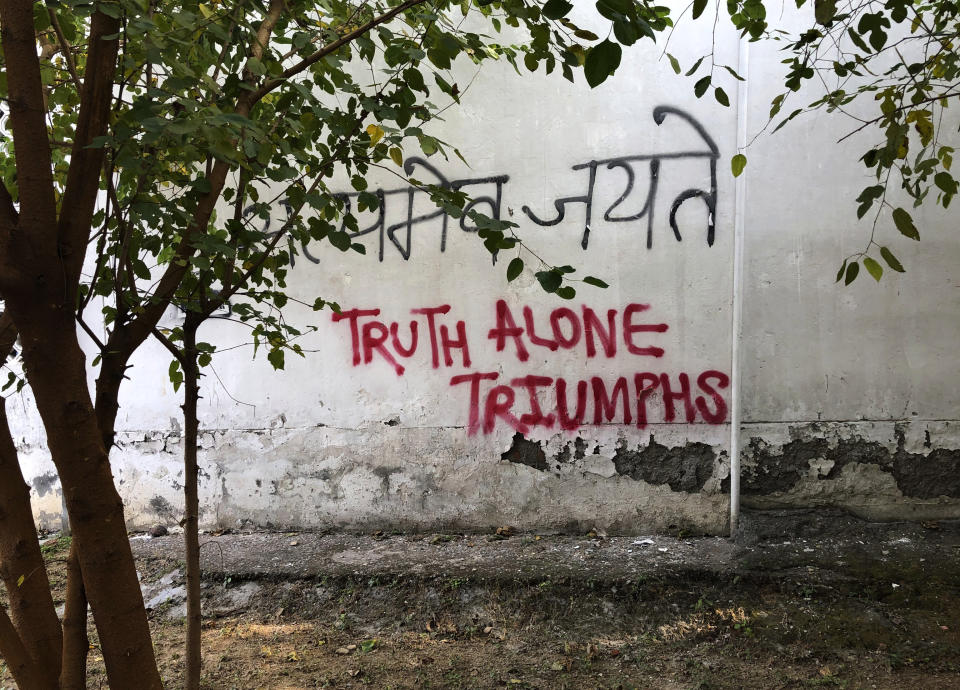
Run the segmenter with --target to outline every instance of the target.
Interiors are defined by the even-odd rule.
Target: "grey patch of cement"
[[[612,459],[617,473],[635,480],[642,480],[651,485],[668,485],[672,491],[678,492],[695,493],[701,491],[713,473],[716,456],[710,445],[698,442],[690,442],[684,445],[670,448],[656,442],[652,434],[647,446],[637,446],[637,450],[630,450],[627,446],[626,440],[621,440]]]
[[[960,449],[935,449],[926,454],[906,452],[903,429],[896,428],[897,448],[891,452],[884,444],[859,437],[840,440],[832,448],[829,440],[822,438],[796,438],[775,451],[760,438],[751,438],[748,446],[755,461],[753,465],[745,468],[742,483],[743,495],[765,495],[792,490],[810,471],[812,460],[825,460],[832,463],[830,471],[818,478],[822,480],[837,479],[845,466],[857,463],[876,466],[893,477],[900,491],[907,497],[925,499],[941,497],[960,498]]]
[[[546,471],[548,467],[545,453],[540,442],[529,441],[521,433],[517,432],[513,438],[511,447],[501,455],[501,460],[508,460],[515,463],[526,465],[540,471]]]

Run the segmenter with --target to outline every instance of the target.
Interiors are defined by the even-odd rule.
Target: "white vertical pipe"
[[[741,372],[740,349],[742,326],[743,278],[743,254],[746,192],[746,169],[735,181],[732,310],[730,441],[729,447],[730,469],[730,536],[735,537],[738,529],[740,509],[740,436],[741,414]],[[737,152],[743,152],[747,146],[748,128],[748,81],[738,82],[737,95]],[[749,41],[739,38],[738,72],[743,79],[748,79],[749,63]]]

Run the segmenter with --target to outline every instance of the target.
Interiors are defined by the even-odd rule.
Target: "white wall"
[[[347,309],[379,309],[381,323],[399,322],[402,343],[409,343],[411,318],[419,321],[419,346],[400,374],[378,353],[354,366],[349,321],[333,322],[330,312],[290,309],[291,320],[319,328],[303,341],[307,358],[288,357],[286,372],[275,373],[246,346],[217,355],[203,386],[203,524],[229,526],[240,521],[272,525],[481,529],[506,522],[537,529],[692,530],[721,533],[726,526],[730,388],[718,387],[730,375],[734,188],[728,161],[736,151],[738,118],[745,118],[750,132],[761,130],[778,83],[779,60],[771,46],[755,43],[750,49],[747,112],[736,112],[736,81],[723,81],[735,107],[693,97],[691,81],[676,76],[653,44],[628,49],[616,77],[594,90],[540,73],[519,78],[507,65],[462,70],[463,107],[446,110],[442,136],[458,146],[471,166],[434,156],[428,161],[449,180],[510,176],[501,186],[503,217],[519,224],[518,233],[541,258],[608,281],[606,291],[582,284],[571,302],[543,294],[529,269],[508,285],[504,266],[516,252],[505,252],[495,267],[480,242],[450,218],[444,252],[440,251],[440,218],[414,225],[409,261],[385,238],[384,260],[378,261],[378,232],[364,237],[368,255],[314,249],[318,264],[299,257],[290,284],[306,302],[321,296]],[[909,271],[876,284],[866,275],[849,288],[833,284],[841,260],[864,245],[870,228],[855,221],[854,199],[866,182],[858,158],[863,139],[836,145],[848,124],[835,116],[800,118],[775,136],[760,136],[747,152],[743,348],[745,504],[759,507],[834,504],[871,517],[959,517],[959,468],[955,342],[960,342],[960,309],[955,264],[960,246],[946,213],[924,211],[921,244],[911,243],[883,224],[880,230]],[[166,380],[167,356],[153,344],[139,353],[121,400],[120,444],[112,455],[132,526],[175,521],[180,511],[179,399]],[[584,339],[569,350],[550,351],[523,337],[530,359],[520,362],[511,339],[502,353],[487,333],[496,326],[496,301],[504,299],[520,327],[528,305],[543,337],[554,309],[617,311],[617,356],[587,356]],[[578,380],[588,381],[586,419],[575,430],[533,423],[520,441],[511,422],[484,414],[489,389],[529,374],[552,379],[538,395],[544,416],[555,412],[555,379],[565,379],[572,406]],[[650,248],[646,247],[647,219],[606,223],[602,216],[625,190],[625,170],[598,165],[588,249],[582,250],[585,204],[569,203],[562,224],[540,227],[522,210],[526,204],[541,218],[555,217],[554,199],[587,194],[588,171],[574,165],[629,156],[637,179],[617,215],[638,213],[650,188],[650,157],[660,161]],[[35,479],[38,518],[51,523],[59,512],[59,498],[49,480],[41,435],[26,397],[16,418],[26,473]],[[465,327],[471,364],[455,349],[452,365],[433,366],[426,317],[410,310],[449,305],[436,324]],[[678,398],[674,420],[668,420],[660,385],[646,400],[647,424],[637,427],[636,373],[665,374],[674,390],[689,375],[692,424]],[[594,425],[593,376],[610,390],[622,376],[630,391],[630,413]],[[702,199],[689,199],[678,212],[680,243],[667,223],[671,204],[685,189],[709,190],[716,160],[715,241],[707,245],[708,214]],[[680,27],[669,48],[687,67],[710,41],[710,21]],[[635,345],[663,349],[659,357],[628,352],[622,331],[624,310],[631,304],[649,305],[632,323],[667,324],[666,332],[637,332]],[[452,376],[496,372],[498,380],[480,385],[478,428],[470,428],[470,385],[451,385]],[[656,106],[674,106],[703,126],[719,154],[671,159],[671,153],[711,151],[703,137],[678,113],[653,121]],[[246,342],[242,328],[216,321],[200,335],[224,348]],[[722,28],[717,37],[717,62],[738,66],[736,38]],[[403,221],[405,194],[387,198],[387,225]],[[512,414],[531,414],[527,391],[518,383]],[[398,178],[384,174],[376,180],[385,189],[399,188]],[[497,188],[489,181],[466,189],[487,196]],[[431,208],[418,194],[414,215]],[[435,181],[419,167],[414,177]]]

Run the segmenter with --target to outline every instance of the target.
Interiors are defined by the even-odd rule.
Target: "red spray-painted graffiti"
[[[642,428],[651,423],[694,423],[721,424],[727,420],[728,405],[721,391],[729,387],[729,377],[721,371],[710,369],[697,374],[638,371],[609,381],[597,375],[569,383],[566,378],[532,374],[503,380],[498,372],[475,371],[451,376],[449,386],[468,392],[468,434],[491,433],[500,422],[524,434],[537,427],[573,431],[586,424],[624,424]],[[578,312],[568,307],[555,308],[539,325],[530,306],[523,306],[519,319],[504,299],[496,302],[494,326],[486,335],[498,352],[526,363],[535,347],[552,351],[582,349],[587,360],[617,358],[621,343],[628,356],[662,358],[666,351],[652,339],[670,330],[666,323],[644,320],[649,304],[629,303],[622,310],[610,309],[603,316],[584,304]],[[439,323],[451,310],[450,305],[411,309],[413,317],[401,338],[401,323],[380,321],[380,309],[349,309],[333,315],[333,322],[348,321],[354,366],[368,365],[378,358],[388,363],[399,377],[407,370],[399,361],[412,358],[428,338],[432,369],[472,366],[465,322]],[[545,410],[542,402],[551,401]]]

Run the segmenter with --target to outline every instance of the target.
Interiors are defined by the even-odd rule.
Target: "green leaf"
[[[508,266],[506,275],[508,281],[512,281],[518,277],[522,272],[524,267],[524,263],[522,259],[518,257],[512,259]]]
[[[666,53],[667,57],[670,63],[672,68],[676,74],[680,74],[682,70],[679,61],[672,54]]]
[[[697,98],[701,97],[705,94],[711,83],[712,78],[709,74],[696,82],[694,86],[694,92]]]
[[[573,9],[573,5],[565,0],[548,0],[541,9],[541,14],[548,19],[558,19],[565,16]]]
[[[745,81],[744,77],[743,77],[736,71],[730,66],[724,65],[724,67],[728,72],[732,76],[737,80],[743,82]]]
[[[587,276],[583,278],[583,282],[587,284],[592,285],[596,287],[605,289],[610,286],[604,281],[598,278],[591,276]]]
[[[957,183],[948,172],[941,171],[934,176],[934,184],[946,194],[955,194],[957,191]]]
[[[739,177],[745,169],[747,162],[746,156],[738,153],[731,158],[731,169],[734,177]]]
[[[269,351],[267,356],[269,361],[273,366],[275,370],[283,370],[285,362],[285,354],[283,348],[274,348]]]
[[[717,87],[714,92],[715,98],[721,105],[725,107],[729,107],[730,103],[728,96],[722,88]]]
[[[174,387],[175,392],[178,391],[184,380],[184,376],[180,369],[180,365],[178,360],[175,359],[171,361],[168,371],[169,378]]]
[[[556,290],[556,294],[563,299],[569,300],[574,298],[576,295],[576,290],[572,286],[566,285],[561,287]]]
[[[837,0],[814,0],[814,15],[817,22],[823,25],[829,25],[836,14],[836,8]]]
[[[341,251],[348,251],[351,246],[351,240],[348,234],[342,230],[328,233],[327,239],[333,246]]]
[[[836,277],[836,282],[839,282],[843,278],[847,265],[847,260],[844,261],[839,270]]]
[[[403,166],[403,155],[402,150],[398,147],[394,147],[390,149],[389,154],[392,161],[398,166],[402,168]]]
[[[870,257],[865,257],[863,260],[864,265],[867,270],[874,279],[879,282],[883,273],[883,268],[877,261]]]
[[[914,224],[910,215],[907,211],[899,207],[893,211],[892,216],[894,222],[900,233],[912,239],[919,241],[920,237],[917,229]]]
[[[543,290],[549,293],[555,293],[562,283],[562,277],[560,273],[553,270],[537,272],[535,275]]]
[[[691,67],[684,75],[688,77],[693,75],[698,69],[703,62],[705,56],[701,56]]]
[[[596,87],[604,81],[615,72],[620,63],[622,52],[620,45],[609,40],[605,40],[591,48],[587,54],[584,69],[588,84],[592,87]]]
[[[903,273],[905,270],[902,265],[889,249],[885,246],[880,249],[881,255],[891,269],[895,271]]]
[[[693,3],[692,18],[695,19],[702,15],[707,6],[707,0],[694,0]]]
[[[848,265],[846,270],[845,281],[845,285],[850,285],[856,278],[859,272],[859,265],[856,261]]]

